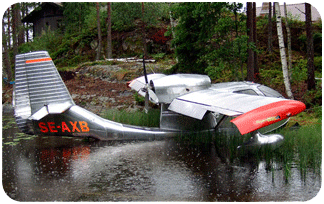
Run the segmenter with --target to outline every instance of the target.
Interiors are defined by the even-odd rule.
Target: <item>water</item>
[[[302,179],[300,172],[297,168],[291,167],[290,172],[290,178],[286,182],[282,164],[273,163],[273,168],[269,169],[266,161],[258,161],[253,158],[238,162],[231,162],[218,151],[214,144],[198,146],[191,146],[183,142],[177,142],[171,139],[163,141],[123,141],[119,142],[87,141],[76,138],[28,136],[22,134],[15,128],[11,114],[4,113],[3,119],[2,172],[3,188],[7,195],[14,200],[23,201],[302,201],[309,200],[316,196],[321,186],[321,176],[310,170],[306,173],[306,178]]]

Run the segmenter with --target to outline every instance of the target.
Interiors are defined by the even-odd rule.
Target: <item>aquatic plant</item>
[[[140,126],[153,127],[159,127],[160,119],[160,110],[158,109],[150,109],[147,115],[144,111],[140,110],[131,111],[114,109],[109,109],[102,114],[102,117],[106,118],[106,119],[125,124]]]
[[[305,178],[308,167],[309,168],[313,169],[316,173],[321,174],[322,148],[322,130],[321,125],[322,123],[320,118],[319,122],[313,125],[304,126],[296,130],[290,131],[286,129],[282,131],[285,136],[285,141],[282,148],[281,147],[281,152],[288,158],[287,154],[292,154],[294,155],[289,155],[289,159],[292,160],[292,163],[295,163],[299,169],[301,173],[302,178]]]

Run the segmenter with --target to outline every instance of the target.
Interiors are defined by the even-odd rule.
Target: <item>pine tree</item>
[[[253,6],[252,2],[247,2],[247,21],[246,19],[247,27],[247,34],[249,38],[248,39],[249,48],[248,51],[247,72],[247,80],[250,81],[254,81],[254,62],[255,64],[254,56],[255,58],[254,53],[251,47],[250,46],[254,41],[253,33],[254,35],[253,28]]]
[[[107,27],[108,25],[107,34],[107,58],[110,59],[112,58],[112,38],[111,34],[112,36],[111,29],[111,3],[109,2],[107,2]]]
[[[96,60],[100,60],[101,51],[102,43],[101,31],[100,16],[100,9],[99,2],[97,2],[96,5],[97,18],[97,22],[98,38],[98,45],[96,57]]]
[[[305,9],[306,21],[306,25],[307,45],[307,66],[308,70],[307,75],[307,89],[310,90],[315,89],[315,85],[314,66],[314,54],[313,35],[312,28],[311,9],[311,5],[307,3],[305,3]]]

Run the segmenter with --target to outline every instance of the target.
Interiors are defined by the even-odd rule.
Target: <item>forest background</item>
[[[255,4],[229,3],[224,2],[206,3],[139,3],[101,3],[72,2],[61,4],[64,16],[61,27],[54,31],[46,30],[39,36],[32,38],[31,33],[32,28],[30,24],[22,24],[21,19],[34,9],[39,7],[41,3],[18,3],[11,6],[5,11],[2,20],[2,28],[3,86],[9,86],[9,82],[14,80],[14,58],[16,54],[39,50],[47,50],[54,61],[59,70],[74,70],[81,64],[85,62],[98,61],[109,64],[108,58],[137,57],[154,58],[159,64],[168,63],[172,67],[161,71],[168,73],[191,73],[208,74],[213,82],[239,81],[246,80],[258,82],[274,88],[287,97],[283,78],[277,31],[275,10],[272,5],[268,15],[256,17],[253,11]],[[319,118],[322,114],[322,21],[311,22],[311,39],[313,43],[313,65],[309,64],[308,54],[309,40],[307,34],[306,23],[289,14],[282,22],[285,46],[288,41],[287,28],[289,24],[291,39],[291,65],[289,69],[289,79],[294,98],[302,101],[307,105],[307,109]],[[314,86],[309,87],[309,80],[313,80]],[[312,68],[314,73],[313,77],[309,79]],[[254,56],[252,64],[250,57]]]

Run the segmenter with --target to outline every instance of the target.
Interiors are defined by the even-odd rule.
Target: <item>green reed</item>
[[[150,109],[147,114],[145,112],[141,110],[134,111],[120,110],[114,109],[110,109],[106,111],[101,115],[106,119],[121,123],[132,125],[140,126],[153,127],[159,127],[160,119],[160,110],[156,109]]]

